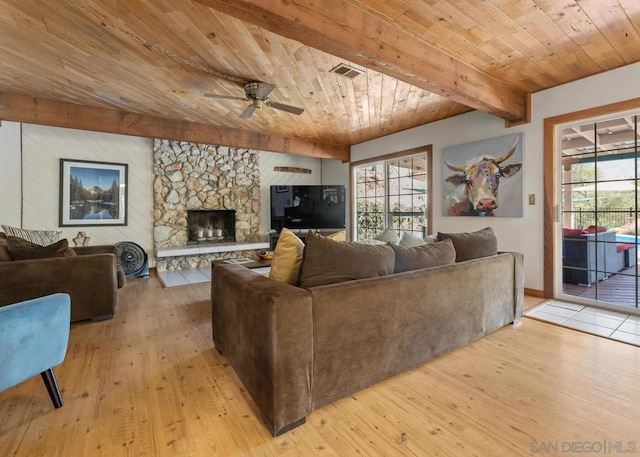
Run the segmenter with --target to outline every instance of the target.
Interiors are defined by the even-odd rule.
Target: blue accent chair
[[[58,408],[64,404],[58,387],[53,368],[64,360],[68,344],[70,325],[70,298],[68,294],[58,293],[42,297],[0,307],[0,392],[16,385],[37,374],[41,375],[54,406]]]

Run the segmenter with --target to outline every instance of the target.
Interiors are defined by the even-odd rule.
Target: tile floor
[[[558,301],[551,301],[533,307],[525,311],[526,316],[553,323],[570,328],[640,346],[640,317],[613,311],[606,310],[575,304]]]
[[[158,271],[157,274],[160,280],[161,280],[165,287],[171,287],[198,283],[207,282],[211,280],[211,266],[203,267],[195,269],[171,271]],[[262,274],[268,274],[270,267],[254,268],[253,270]]]

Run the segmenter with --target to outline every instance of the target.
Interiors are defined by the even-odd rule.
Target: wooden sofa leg
[[[41,373],[42,378],[49,394],[52,402],[55,408],[59,408],[63,406],[63,401],[57,382],[53,369],[51,368]]]

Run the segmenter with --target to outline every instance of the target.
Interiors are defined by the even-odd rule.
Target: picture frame
[[[523,217],[524,207],[524,137],[522,133],[508,135],[442,148],[442,216],[452,216]]]
[[[59,227],[102,226],[127,226],[128,164],[65,159],[60,159]]]

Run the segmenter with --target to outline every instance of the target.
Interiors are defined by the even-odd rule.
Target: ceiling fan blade
[[[257,108],[255,105],[251,104],[244,110],[240,116],[241,119],[246,119],[252,116],[252,115],[255,111]]]
[[[276,86],[272,84],[269,83],[259,82],[258,85],[256,92],[256,97],[260,99],[266,99],[269,95],[275,88]]]
[[[205,97],[211,98],[224,99],[239,100],[246,101],[247,99],[245,98],[233,96],[226,95],[212,94],[204,94]]]
[[[270,101],[266,103],[269,107],[285,111],[293,114],[298,115],[302,114],[304,111],[304,109],[297,107],[292,106]]]

